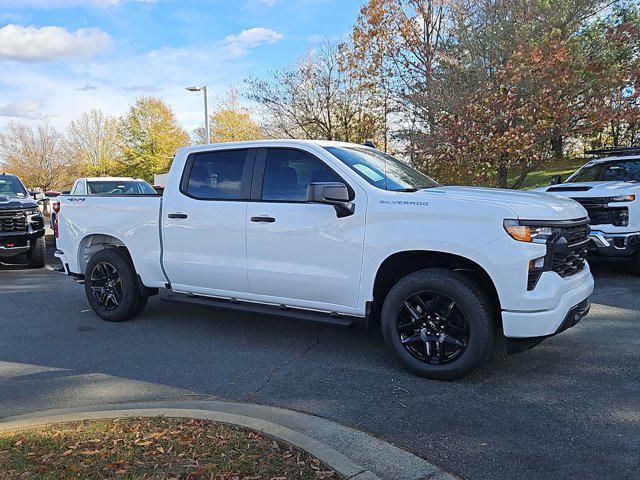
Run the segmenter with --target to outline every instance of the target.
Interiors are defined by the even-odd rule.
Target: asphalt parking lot
[[[212,397],[274,405],[314,414],[372,433],[467,479],[560,478],[640,478],[640,279],[629,275],[622,265],[592,264],[596,282],[592,313],[576,327],[524,354],[508,357],[501,350],[479,373],[454,383],[423,380],[410,375],[390,358],[379,331],[364,332],[315,326],[307,323],[168,304],[153,298],[143,315],[128,323],[108,324],[89,312],[82,286],[51,270],[27,270],[19,265],[0,265],[0,417],[48,408],[132,401]]]

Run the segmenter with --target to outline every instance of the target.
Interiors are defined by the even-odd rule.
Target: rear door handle
[[[188,215],[184,213],[170,213],[169,215],[168,213],[168,218],[173,219],[184,219],[188,218]]]
[[[254,222],[262,222],[271,223],[275,222],[275,218],[268,216],[253,216],[255,217],[251,217],[251,221]]]

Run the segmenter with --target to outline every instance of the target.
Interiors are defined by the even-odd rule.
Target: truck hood
[[[634,182],[612,181],[598,181],[596,182],[587,182],[567,183],[543,187],[532,190],[538,192],[547,192],[552,195],[576,197],[588,197],[613,196],[622,195],[632,190],[639,190],[640,184]]]
[[[8,197],[0,195],[0,211],[6,210],[27,209],[36,208],[38,203],[29,198],[20,198]]]
[[[519,191],[489,188],[456,186],[447,186],[422,190],[426,196],[431,195],[444,195],[450,198],[470,201],[476,203],[488,203],[501,205],[513,211],[518,218],[524,220],[570,220],[587,217],[587,212],[580,204],[572,200],[554,196],[545,193],[529,191]]]

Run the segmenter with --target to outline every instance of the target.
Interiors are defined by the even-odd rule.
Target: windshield
[[[26,198],[28,194],[24,187],[18,179],[17,177],[10,175],[0,175],[0,196],[15,198]]]
[[[147,182],[141,181],[115,181],[96,181],[88,182],[87,187],[87,193],[97,195],[110,195],[133,194],[156,194],[156,192]]]
[[[634,160],[624,160],[605,162],[585,165],[573,175],[567,179],[566,183],[604,181],[615,181],[636,182],[640,181],[640,159]]]
[[[328,151],[348,166],[369,183],[381,189],[393,191],[412,191],[439,186],[437,182],[401,161],[389,155],[377,150],[365,147],[324,147]]]

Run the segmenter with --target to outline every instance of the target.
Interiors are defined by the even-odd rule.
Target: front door
[[[246,250],[245,221],[255,150],[247,149],[217,150],[193,153],[189,156],[179,190],[169,196],[163,208],[163,243],[165,271],[175,291],[227,296],[233,296],[248,292],[246,265]]]
[[[257,161],[256,172],[261,171],[260,164],[264,165],[263,179],[254,179],[254,185],[262,183],[260,200],[249,203],[247,211],[247,267],[250,290],[264,300],[300,307],[351,313],[356,311],[365,225],[364,192],[355,185],[355,214],[338,219],[335,208],[329,205],[306,203],[307,185],[313,182],[346,182],[325,163],[308,152],[296,149],[270,148]]]

